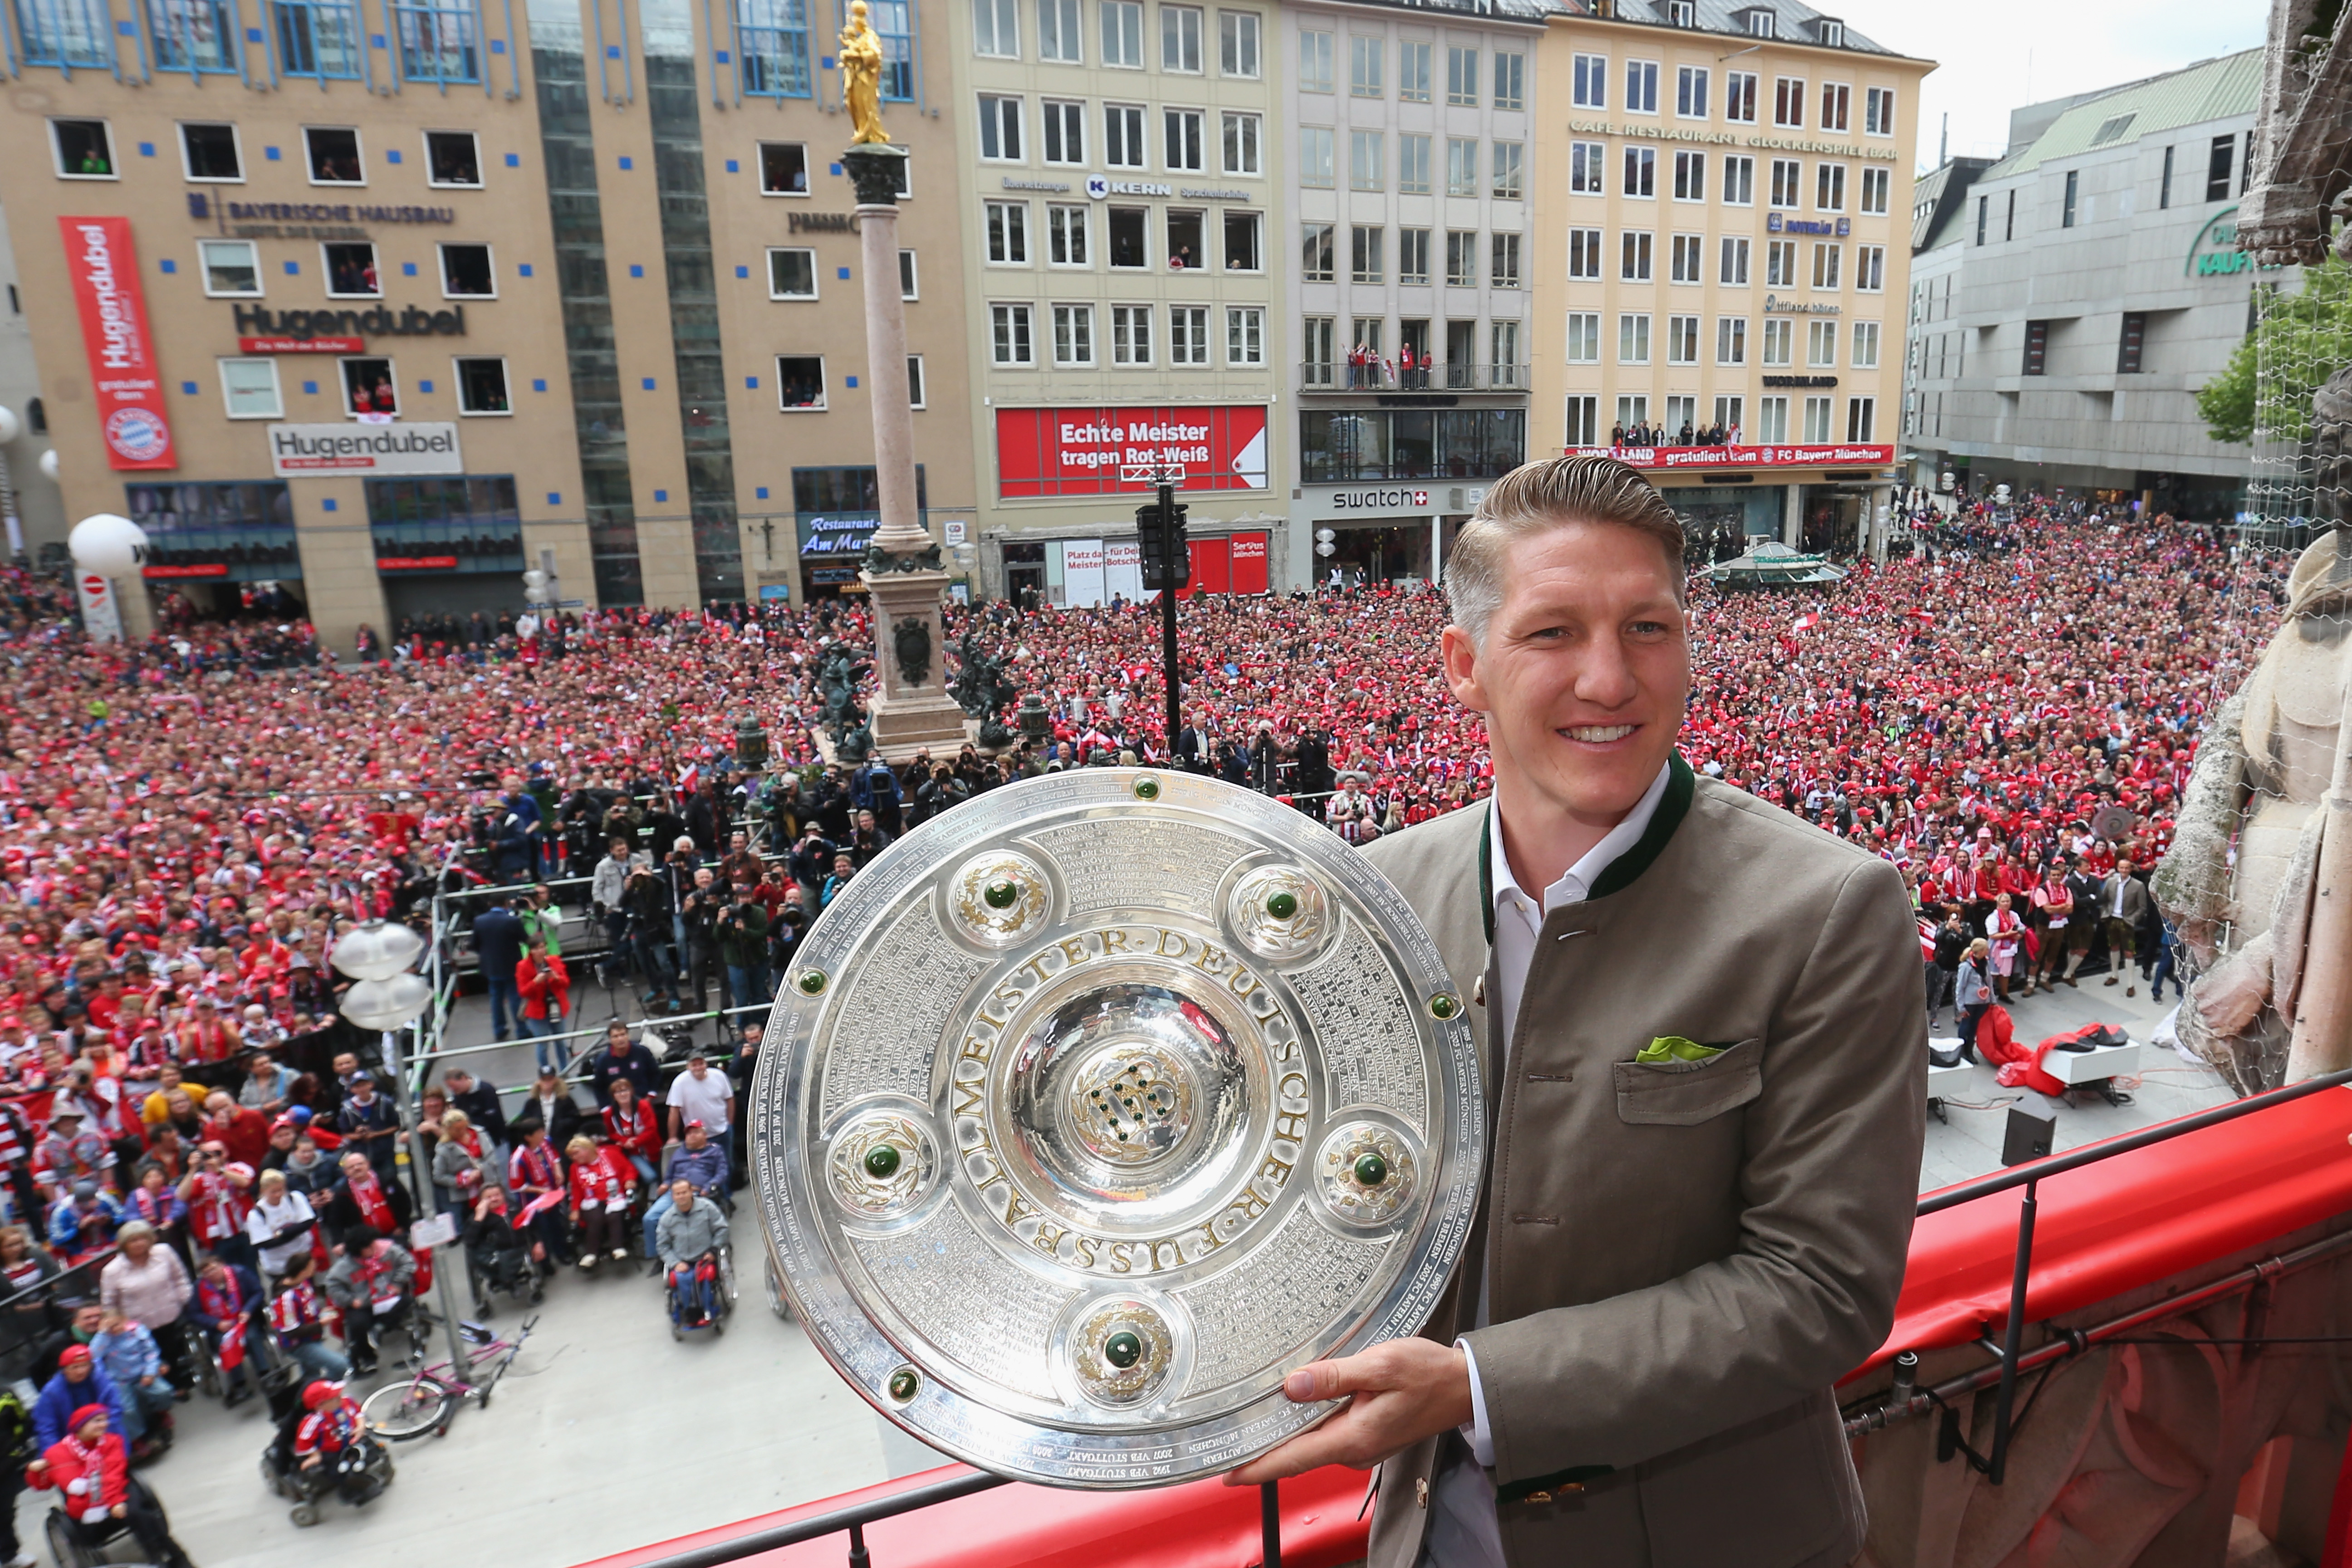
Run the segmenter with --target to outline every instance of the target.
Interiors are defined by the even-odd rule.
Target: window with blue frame
[[[869,0],[868,22],[881,42],[884,58],[879,85],[879,96],[886,100],[910,101],[914,99],[913,19],[914,0]]]
[[[320,79],[361,79],[362,74],[361,31],[354,5],[340,0],[274,0],[270,7],[278,51],[277,69],[281,76]]]
[[[148,533],[149,544],[143,574],[151,582],[238,582],[299,580],[303,574],[287,483],[281,481],[126,485],[126,512]]]
[[[390,574],[444,573],[479,574],[520,572],[524,566],[524,551],[514,479],[510,476],[465,476],[461,477],[372,479],[365,481],[366,500],[379,570]]]
[[[72,68],[110,68],[115,62],[105,0],[16,0],[17,27],[27,65]]]
[[[394,7],[399,40],[402,76],[406,81],[471,85],[479,81],[478,15],[472,5],[396,4]]]
[[[739,74],[745,95],[781,98],[812,97],[808,29],[807,0],[737,0],[736,15]]]
[[[154,68],[162,71],[184,71],[193,74],[236,74],[239,71],[236,38],[236,20],[226,0],[148,0],[149,26],[152,41]]]

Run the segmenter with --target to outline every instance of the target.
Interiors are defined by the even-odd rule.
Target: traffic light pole
[[[1179,747],[1181,726],[1181,679],[1178,647],[1177,591],[1172,580],[1161,587],[1162,649],[1166,715],[1166,743],[1169,749],[1168,766],[1182,766]],[[1157,488],[1163,538],[1173,540],[1174,487],[1165,481]],[[1172,559],[1166,577],[1176,577]],[[1187,548],[1179,542],[1173,542],[1172,548]]]

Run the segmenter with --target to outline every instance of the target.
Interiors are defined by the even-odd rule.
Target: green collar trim
[[[1638,841],[1606,868],[1588,892],[1588,900],[1604,898],[1626,889],[1643,873],[1664,850],[1689,809],[1696,794],[1696,775],[1677,750],[1669,755],[1667,784],[1647,828]],[[1482,921],[1486,942],[1491,950],[1495,938],[1492,873],[1494,807],[1491,795],[1479,842],[1478,863]]]

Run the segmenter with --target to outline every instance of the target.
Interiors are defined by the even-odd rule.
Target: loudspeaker
[[[2011,1167],[2051,1154],[2054,1137],[2055,1117],[2036,1115],[2012,1107],[2008,1113],[2002,1152],[2002,1165]]]

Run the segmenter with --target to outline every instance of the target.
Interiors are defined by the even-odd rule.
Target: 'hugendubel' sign
[[[60,216],[59,221],[82,326],[101,433],[111,469],[155,470],[174,468],[176,460],[141,289],[129,220],[119,216]]]

